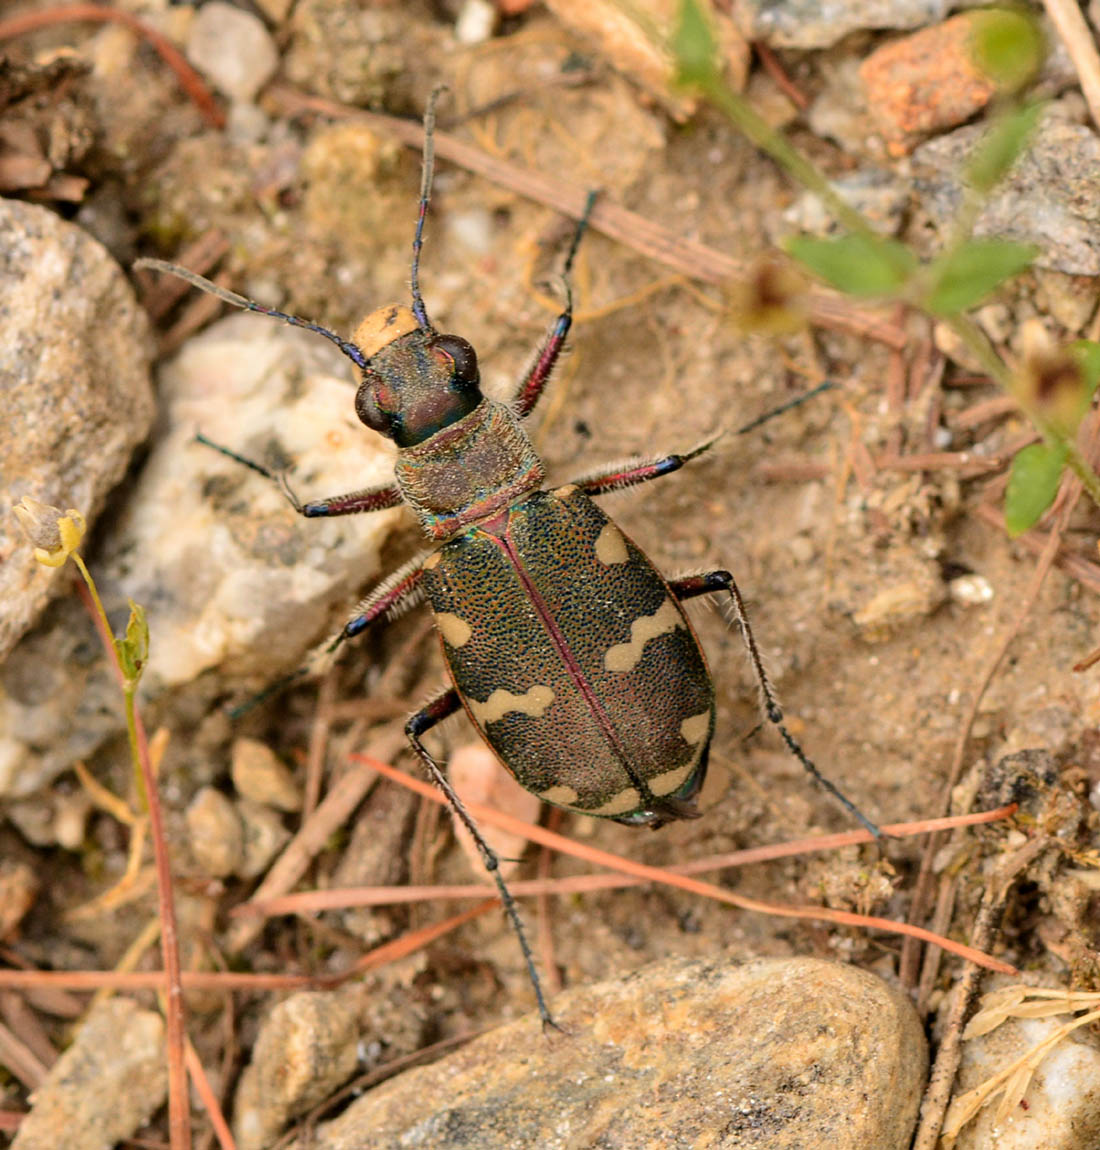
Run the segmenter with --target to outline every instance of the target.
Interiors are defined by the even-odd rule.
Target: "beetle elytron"
[[[435,95],[426,113],[423,171],[411,273],[412,308],[392,304],[367,316],[349,342],[309,321],[261,306],[163,260],[143,260],[136,264],[175,274],[233,304],[317,332],[334,342],[361,370],[355,408],[360,421],[396,443],[395,483],[303,504],[283,485],[296,510],[307,517],[344,515],[408,504],[436,547],[393,574],[362,601],[329,650],[395,610],[426,598],[431,605],[453,685],[408,720],[406,731],[413,747],[473,835],[519,936],[543,1019],[550,1021],[521,922],[491,852],[420,737],[461,707],[518,783],[550,804],[589,815],[655,828],[670,820],[695,817],[714,726],[714,689],[704,655],[681,603],[717,591],[729,596],[760,685],[766,714],[803,765],[866,824],[866,820],[820,775],[786,728],[760,658],[735,581],[726,570],[666,581],[591,498],[668,474],[710,446],[602,471],[546,491],[543,468],[522,425],[542,394],[572,323],[568,276],[593,198],[579,225],[564,270],[567,300],[510,406],[482,396],[475,350],[460,336],[441,333],[431,324],[419,289],[418,268],[432,175]],[[279,476],[225,448],[217,449],[275,480]]]

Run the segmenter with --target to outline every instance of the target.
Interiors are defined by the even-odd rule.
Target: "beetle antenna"
[[[571,273],[574,260],[581,241],[589,225],[591,215],[596,201],[600,193],[600,189],[591,189],[587,194],[585,204],[580,217],[563,267],[562,275],[567,281]]]
[[[423,230],[430,200],[434,168],[434,140],[436,105],[439,97],[446,89],[446,85],[438,85],[432,90],[427,103],[424,120],[424,140],[421,183],[417,222],[414,237],[410,281],[413,304],[412,311],[420,327],[427,331],[433,331],[420,290],[419,281],[419,264],[423,241]]]
[[[300,327],[322,335],[333,343],[358,367],[366,368],[368,360],[358,346],[316,323],[260,304],[225,288],[179,265],[153,258],[140,258],[132,264],[134,269],[150,269],[175,276],[233,306],[244,310],[279,319],[292,326]]]
[[[825,381],[811,389],[776,407],[766,412],[747,423],[735,429],[734,434],[741,435],[750,432],[772,419],[789,411],[821,393],[836,389],[837,385],[830,381]]]

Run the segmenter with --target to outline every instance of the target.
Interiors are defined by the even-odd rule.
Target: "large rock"
[[[85,232],[41,206],[0,199],[0,378],[3,382],[4,417],[0,422],[0,488],[12,504],[25,495],[58,507],[79,509],[90,525],[125,472],[134,451],[148,433],[155,410],[149,372],[152,347],[146,319],[123,272],[105,248]],[[8,505],[0,513],[0,662],[5,658],[69,574],[40,566]]]
[[[616,1150],[680,1147],[858,1150],[902,1150],[909,1145],[927,1069],[926,1040],[915,1012],[905,997],[866,971],[815,959],[699,962],[680,959],[654,964],[629,977],[560,995],[551,1004],[560,1030],[543,1033],[535,1015],[489,1033],[434,1065],[410,1071],[378,1088],[312,1134],[311,1150],[357,1150],[387,1147],[496,1150],[598,1146]]]

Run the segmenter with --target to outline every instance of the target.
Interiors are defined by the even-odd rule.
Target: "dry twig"
[[[1097,51],[1095,40],[1077,0],[1043,0],[1044,6],[1061,39],[1077,71],[1081,86],[1095,126],[1100,130],[1100,55]]]
[[[866,929],[876,929],[918,937],[1000,972],[1011,972],[1015,969],[986,954],[910,924],[818,906],[791,906],[768,903],[735,894],[720,887],[660,868],[646,865],[575,841],[553,833],[540,826],[529,824],[478,803],[467,803],[467,811],[477,821],[497,826],[535,842],[549,845],[574,857],[657,884],[671,886],[746,910],[776,916],[829,922]],[[441,792],[430,784],[413,778],[385,763],[361,754],[351,756],[366,768],[372,768],[385,777],[439,804],[447,801]],[[871,841],[867,832],[849,832],[863,834],[863,841]]]
[[[603,198],[598,199],[590,215],[590,227],[688,277],[723,286],[747,274],[747,264],[706,246],[681,239],[666,228]],[[547,175],[520,168],[452,136],[436,132],[435,153],[492,182],[578,220],[583,214],[589,190]],[[286,116],[311,111],[334,119],[355,119],[419,151],[424,143],[421,124],[404,119],[359,109],[304,93],[286,84],[274,84],[266,94]],[[880,341],[894,348],[906,345],[907,333],[874,311],[856,306],[826,289],[812,288],[808,294],[808,313],[813,323]]]
[[[120,23],[147,41],[176,76],[181,86],[211,127],[221,129],[225,124],[225,118],[205,83],[172,42],[156,30],[122,9],[89,4],[73,4],[24,13],[0,22],[0,41],[25,35],[43,28],[69,22]]]

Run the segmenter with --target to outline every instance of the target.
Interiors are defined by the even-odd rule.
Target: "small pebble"
[[[276,445],[281,459],[294,465],[289,479],[302,498],[317,498],[392,479],[392,452],[356,419],[347,378],[352,366],[323,339],[250,315],[229,315],[187,341],[173,359],[159,368],[162,433],[149,455],[123,517],[105,538],[102,569],[119,579],[121,591],[147,607],[153,642],[143,684],[150,690],[184,684],[214,666],[233,676],[256,676],[266,682],[301,666],[307,652],[321,639],[331,610],[346,610],[359,588],[379,570],[378,548],[393,526],[394,512],[335,519],[306,519],[294,513],[277,486],[194,441],[197,426],[215,442],[254,453]]]
[[[470,46],[482,43],[491,38],[497,24],[498,14],[496,7],[487,0],[465,0],[460,10],[455,23],[455,38],[459,44]]]
[[[167,1093],[167,1075],[164,1052],[164,1025],[159,1012],[141,1009],[130,998],[114,997],[97,1005],[79,1030],[74,1041],[52,1067],[44,1084],[33,1093],[30,1113],[23,1119],[12,1143],[12,1150],[104,1150],[132,1137],[163,1103]]]
[[[289,1119],[310,1109],[340,1087],[354,1073],[357,1065],[358,1017],[354,992],[302,992],[293,995],[274,1007],[263,1022],[250,1063],[242,1075],[235,1100],[233,1130],[239,1150],[268,1150]],[[383,1145],[370,1138],[363,1145]]]
[[[997,1097],[960,1131],[953,1150],[1082,1150],[1100,1145],[1100,1048],[1081,1031],[1058,1042],[1037,1064],[1021,1102],[1003,1122],[996,1123]],[[1009,1018],[987,1034],[964,1041],[955,1098],[975,1088],[1027,1054],[1071,1019],[1069,1013],[1046,1018]],[[1001,978],[990,987],[1008,982]]]
[[[262,21],[251,13],[219,0],[211,0],[199,8],[192,23],[186,50],[187,59],[224,94],[237,101],[250,102],[273,75],[278,65],[278,51]]]
[[[879,168],[867,168],[832,181],[832,187],[839,196],[857,210],[882,234],[896,235],[900,231],[911,198],[906,182]],[[784,213],[784,220],[803,231],[824,235],[836,230],[837,224],[831,212],[816,194],[806,192]]]
[[[1010,174],[986,199],[973,231],[977,237],[993,236],[1036,245],[1039,249],[1035,267],[1091,278],[1100,275],[1100,231],[1097,207],[1100,202],[1100,138],[1093,129],[1068,119],[1065,99],[1052,104],[1042,117],[1026,151],[1017,161]],[[963,193],[961,177],[986,130],[983,125],[968,125],[924,143],[913,154],[914,170],[921,180],[922,206],[944,234],[950,233]]]
[[[92,803],[88,795],[82,790],[78,792],[63,792],[54,794],[54,828],[57,844],[67,850],[77,851],[84,845],[87,828],[88,817],[92,807]]]
[[[598,52],[614,71],[631,79],[633,83],[644,88],[667,108],[676,119],[683,120],[695,106],[696,99],[674,83],[668,52],[643,28],[667,25],[672,9],[664,0],[643,0],[629,8],[614,0],[546,0],[546,6],[558,22],[567,28],[578,41]],[[708,7],[716,43],[716,58],[726,83],[738,91],[744,90],[752,54],[749,45],[726,6]],[[611,152],[601,140],[597,145],[604,173]]]
[[[862,29],[910,29],[944,18],[952,5],[948,0],[830,0],[829,4],[818,0],[739,0],[737,10],[742,29],[751,41],[762,41],[774,47],[791,47],[809,49],[829,47],[851,33]]]
[[[1096,276],[1072,276],[1050,270],[1036,269],[1034,276],[1036,283],[1036,299],[1041,309],[1049,314],[1071,335],[1083,334],[1090,320],[1096,314],[1098,301],[1100,297],[1100,285]]]
[[[41,882],[33,868],[25,863],[0,858],[0,941],[7,940],[15,934],[23,918],[35,903]]]
[[[903,155],[924,137],[966,121],[989,102],[995,92],[995,84],[972,63],[973,24],[966,14],[896,40],[890,41],[871,54],[860,67],[869,110],[880,125],[891,153]]]
[[[264,111],[257,104],[238,102],[233,103],[228,111],[225,132],[228,139],[235,147],[246,148],[260,142],[267,136],[271,126],[271,121]]]
[[[199,866],[210,876],[224,877],[234,873],[240,867],[244,853],[242,824],[232,801],[215,787],[207,786],[200,790],[187,809],[186,817],[191,849]]]
[[[0,372],[6,404],[0,427],[0,468],[7,505],[26,495],[64,510],[72,507],[82,512],[90,528],[108,494],[126,472],[133,450],[145,439],[155,411],[148,364],[152,348],[147,322],[123,273],[106,249],[81,229],[37,205],[6,199],[0,201],[0,310],[6,335],[0,354]],[[38,564],[16,518],[6,511],[0,517],[0,596],[0,659],[4,658],[37,617],[57,587],[69,588],[71,567],[48,569]],[[5,771],[0,767],[0,795],[8,790]],[[0,724],[10,732],[18,725],[12,718]]]
[[[243,857],[237,868],[238,877],[248,879],[255,878],[264,873],[275,857],[290,838],[290,833],[283,824],[281,816],[272,808],[243,798],[236,805],[243,829],[244,843]]]
[[[992,586],[985,577],[977,574],[969,573],[951,580],[948,584],[948,590],[951,600],[961,605],[969,607],[983,605],[991,601],[994,594]]]
[[[957,365],[972,373],[984,374],[986,369],[984,365],[977,355],[945,321],[937,321],[933,328],[933,341],[936,349]]]
[[[241,737],[234,741],[232,750],[231,773],[234,786],[240,796],[285,812],[296,812],[302,808],[302,795],[293,774],[266,744],[254,739]]]

